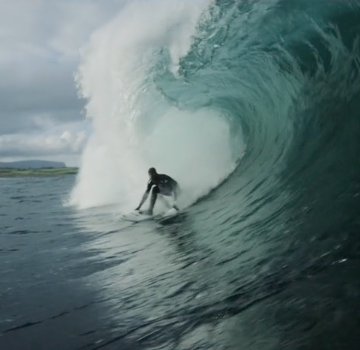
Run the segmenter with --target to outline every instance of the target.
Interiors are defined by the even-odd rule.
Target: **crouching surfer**
[[[135,210],[139,211],[141,207],[147,199],[151,190],[150,204],[148,210],[142,212],[143,214],[152,215],[153,211],[158,195],[159,194],[165,196],[172,196],[174,200],[173,209],[180,210],[176,205],[176,201],[178,196],[180,192],[180,188],[178,184],[174,179],[167,175],[163,174],[158,174],[155,168],[151,168],[148,170],[149,178],[150,178],[145,192],[141,200],[139,206]]]

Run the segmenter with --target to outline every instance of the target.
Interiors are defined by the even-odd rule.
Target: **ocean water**
[[[79,175],[50,178],[13,178],[0,180],[0,349],[255,349],[359,349],[359,301],[360,155],[360,4],[356,1],[204,1],[135,1],[127,4],[114,19],[96,31],[82,49],[81,61],[75,80],[81,96],[86,99],[85,115],[92,127],[92,134],[82,156]],[[134,224],[119,220],[118,214],[136,208],[146,185],[147,170],[151,165],[177,179],[184,190],[179,202],[181,214],[162,223],[151,221]]]

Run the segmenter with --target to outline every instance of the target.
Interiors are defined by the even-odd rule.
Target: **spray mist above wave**
[[[176,75],[180,60],[189,50],[200,19],[208,5],[209,1],[198,1],[194,3],[175,1],[165,3],[162,1],[132,2],[112,21],[94,33],[83,51],[82,60],[77,77],[80,94],[87,99],[86,113],[92,124],[93,130],[83,154],[77,183],[71,194],[71,203],[81,208],[117,203],[124,209],[132,208],[138,201],[145,188],[147,177],[147,169],[152,166],[156,167],[160,173],[167,173],[179,181],[184,193],[181,205],[188,205],[207,192],[231,173],[235,167],[236,161],[231,150],[230,138],[230,126],[220,112],[207,108],[192,110],[180,109],[170,103],[159,91],[154,82],[159,64],[168,64],[167,69]],[[169,58],[166,63],[163,59],[165,50]]]

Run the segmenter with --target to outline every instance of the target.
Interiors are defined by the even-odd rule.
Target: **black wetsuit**
[[[169,176],[164,174],[154,174],[148,183],[146,190],[140,203],[136,210],[139,210],[144,202],[145,202],[152,188],[150,203],[149,208],[146,212],[151,215],[153,211],[158,194],[166,196],[173,196],[175,202],[177,197],[180,193],[180,188],[177,182]],[[174,202],[173,208],[179,210]]]
[[[148,183],[146,191],[146,193],[149,193],[152,187],[155,186],[152,193],[161,194],[165,196],[169,196],[173,195],[175,200],[176,200],[178,194],[179,188],[179,186],[177,182],[169,176],[164,174],[157,174],[152,177],[152,178]]]

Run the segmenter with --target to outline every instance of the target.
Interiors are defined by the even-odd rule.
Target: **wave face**
[[[188,273],[185,278],[195,285],[205,282],[206,300],[176,301],[171,307],[181,306],[180,316],[199,324],[232,316],[277,293],[284,302],[263,305],[254,312],[254,324],[261,326],[262,316],[276,315],[274,307],[283,310],[276,322],[282,324],[287,344],[292,344],[293,338],[304,340],[304,332],[313,330],[314,344],[331,343],[336,330],[345,336],[347,331],[342,325],[358,324],[358,318],[352,311],[351,290],[358,290],[359,231],[360,169],[359,149],[360,143],[360,5],[354,1],[223,1],[158,1],[132,2],[111,22],[94,33],[84,50],[77,77],[80,94],[87,99],[86,113],[92,124],[93,132],[83,154],[80,172],[71,196],[71,203],[81,208],[95,207],[115,203],[123,210],[134,208],[138,203],[147,182],[147,169],[152,166],[178,180],[185,191],[180,205],[189,208],[176,224],[163,227],[174,233],[187,232],[191,239],[178,237],[180,247],[192,246],[197,270],[203,265],[207,276]],[[242,341],[258,328],[245,327]],[[272,336],[278,329],[265,326],[266,332]],[[296,320],[290,310],[304,315]],[[259,348],[249,343],[246,349]],[[297,335],[290,334],[292,327]]]
[[[88,100],[86,112],[92,123],[93,133],[84,152],[77,184],[73,191],[71,202],[83,208],[119,202],[123,208],[133,207],[143,191],[147,168],[153,166],[179,180],[184,188],[183,206],[189,205],[227,179],[214,195],[222,204],[212,201],[212,207],[236,205],[236,212],[254,222],[277,213],[296,196],[305,192],[314,197],[322,192],[325,197],[344,190],[344,184],[357,170],[358,121],[357,104],[360,82],[359,77],[358,6],[355,2],[271,1],[224,1],[220,2],[200,1],[195,3],[176,1],[165,4],[159,1],[131,3],[111,22],[94,33],[83,52],[83,59],[76,79],[81,95]],[[233,209],[226,208],[227,216],[234,217]],[[310,203],[324,200],[320,195]],[[148,16],[150,9],[154,15]]]
[[[113,21],[94,33],[83,51],[83,59],[77,77],[80,94],[87,99],[86,113],[92,122],[93,132],[84,152],[79,176],[70,201],[82,208],[117,203],[124,210],[136,205],[145,187],[147,168],[153,166],[177,179],[185,190],[181,205],[188,206],[215,189],[204,201],[208,213],[209,227],[225,226],[230,232],[239,232],[245,229],[252,233],[271,232],[280,225],[285,233],[290,227],[304,225],[309,235],[340,223],[352,213],[359,190],[358,173],[360,66],[359,41],[359,6],[356,2],[268,1],[174,2],[131,2]],[[149,11],[155,14],[149,18]]]
[[[168,4],[158,1],[148,2],[132,2],[110,23],[96,32],[83,52],[83,61],[78,73],[77,80],[81,94],[89,101],[86,108],[87,115],[92,121],[93,133],[84,152],[78,183],[73,192],[71,202],[81,207],[87,207],[118,203],[123,210],[136,206],[147,182],[147,169],[153,165],[161,173],[167,173],[180,182],[184,195],[180,205],[187,206],[216,186],[232,172],[241,156],[244,147],[240,126],[234,135],[228,120],[228,112],[207,104],[192,106],[181,106],[168,95],[174,83],[179,95],[187,84],[183,75],[183,62],[192,51],[193,39],[199,29],[199,23],[206,21],[203,17],[209,2],[199,1],[194,4],[175,1]],[[188,99],[195,92],[189,86]],[[149,18],[148,12],[155,13]]]

